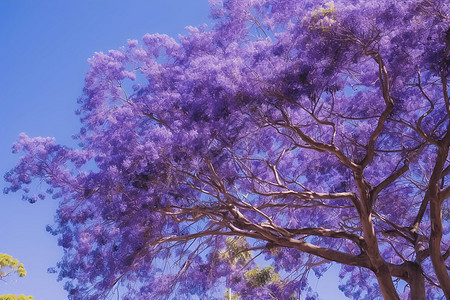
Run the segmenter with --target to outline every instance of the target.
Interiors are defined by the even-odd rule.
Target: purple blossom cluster
[[[244,299],[315,299],[317,295],[307,281],[310,270],[320,277],[333,262],[342,264],[340,289],[351,299],[426,299],[450,298],[450,278],[447,270],[450,253],[448,187],[450,134],[449,121],[450,7],[445,1],[318,1],[231,0],[211,2],[211,27],[188,28],[188,35],[175,38],[160,34],[145,35],[140,42],[132,39],[121,49],[95,53],[91,60],[80,103],[81,130],[76,136],[80,148],[72,149],[56,144],[54,139],[21,135],[12,150],[23,155],[15,168],[6,174],[6,193],[21,190],[31,203],[50,195],[60,201],[55,226],[47,230],[58,237],[65,254],[58,266],[60,280],[65,280],[70,299],[104,299],[119,291],[122,299],[222,299],[225,285]],[[243,275],[256,268],[255,260],[237,263],[220,255],[229,236],[246,237],[246,250],[274,267],[278,279],[256,286]],[[29,188],[34,180],[42,180],[49,189],[33,196]]]

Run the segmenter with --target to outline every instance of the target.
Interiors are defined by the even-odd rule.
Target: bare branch
[[[378,53],[372,54],[379,67],[379,78],[382,89],[383,98],[385,102],[386,106],[379,119],[376,127],[374,131],[370,137],[368,142],[366,155],[360,163],[363,169],[372,161],[375,153],[375,143],[378,137],[381,133],[387,120],[394,108],[394,103],[393,99],[390,95],[389,79],[387,72],[386,67],[381,57]]]
[[[371,197],[373,201],[375,201],[379,193],[388,186],[392,183],[407,171],[409,170],[409,162],[422,152],[421,151],[425,148],[425,144],[423,144],[413,149],[412,148],[413,153],[406,158],[405,157],[404,165],[400,168],[395,171],[391,174],[384,180],[371,190]]]

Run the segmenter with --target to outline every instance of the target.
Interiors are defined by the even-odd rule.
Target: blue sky
[[[92,0],[30,1],[0,0],[0,147],[0,171],[2,175],[13,167],[18,158],[9,151],[21,131],[30,136],[53,136],[60,144],[73,145],[71,135],[77,132],[79,127],[78,118],[74,113],[77,99],[81,94],[85,74],[88,69],[87,59],[96,51],[105,51],[125,45],[128,38],[140,39],[146,33],[164,33],[175,37],[179,34],[185,34],[184,26],[192,25],[197,26],[208,22],[208,4],[207,0],[136,1]],[[22,201],[20,193],[6,195],[0,194],[0,253],[7,253],[23,262],[28,272],[26,277],[6,283],[0,283],[0,294],[10,293],[32,295],[38,300],[53,300],[66,299],[67,295],[55,274],[47,274],[47,268],[54,266],[62,254],[56,239],[45,231],[45,226],[53,222],[57,201],[49,199],[32,204]],[[323,299],[338,299],[334,270],[333,275],[319,281],[316,286],[321,292]],[[1,190],[6,184],[1,180]]]

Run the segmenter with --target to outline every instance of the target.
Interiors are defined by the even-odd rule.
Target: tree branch
[[[365,156],[361,162],[360,165],[364,168],[372,161],[375,153],[375,143],[378,137],[381,133],[384,127],[384,125],[394,108],[394,104],[393,99],[390,95],[389,79],[387,72],[386,67],[381,57],[377,52],[373,56],[379,67],[379,76],[380,84],[382,88],[382,93],[386,106],[379,119],[376,127],[374,131],[370,137],[367,147],[367,151]]]

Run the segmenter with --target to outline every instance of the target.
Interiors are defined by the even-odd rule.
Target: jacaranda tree
[[[5,192],[22,190],[31,203],[50,194],[61,201],[54,227],[47,229],[58,237],[65,254],[58,267],[71,299],[101,299],[116,291],[122,299],[206,299],[223,298],[225,294],[243,299],[283,299],[314,294],[308,284],[308,270],[320,275],[333,263],[340,264],[341,290],[352,299],[407,299],[450,299],[449,170],[450,123],[449,76],[450,51],[449,2],[444,0],[379,1],[337,0],[332,2],[285,0],[232,0],[211,4],[211,25],[188,29],[189,34],[174,39],[162,34],[145,35],[141,43],[130,39],[126,47],[93,55],[80,102],[81,125],[77,150],[59,145],[51,138],[30,138],[23,133],[13,149],[24,154],[16,167],[4,176],[10,185]],[[32,196],[28,187],[34,178],[48,185],[48,191]]]

